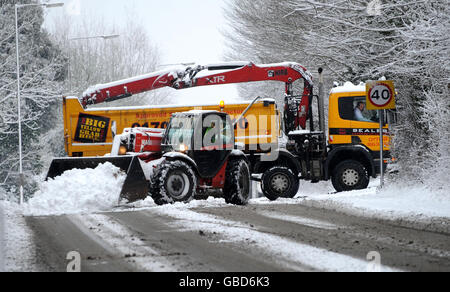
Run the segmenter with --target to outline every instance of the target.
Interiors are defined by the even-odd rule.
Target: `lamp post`
[[[15,4],[15,19],[16,41],[16,61],[17,69],[16,67],[17,73],[17,88],[18,110],[18,124],[19,146],[19,165],[20,187],[19,185],[20,194],[19,203],[23,205],[23,195],[24,177],[23,173],[22,152],[22,137],[21,114],[20,89],[20,74],[19,51],[19,43],[18,20],[18,9],[23,7],[38,6],[49,8],[62,7],[65,3],[51,3],[37,4],[31,3],[33,4]]]
[[[111,35],[101,35],[97,36],[79,37],[69,38],[68,40],[69,42],[74,41],[81,40],[96,39],[100,39],[107,40],[117,38],[121,36],[117,34],[113,34]],[[70,55],[70,51],[69,53],[68,67],[69,85],[69,90],[71,94],[72,92],[72,77],[71,70]]]

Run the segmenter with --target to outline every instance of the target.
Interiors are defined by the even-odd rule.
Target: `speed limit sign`
[[[366,96],[367,100],[366,102],[367,106],[366,106],[368,110],[395,109],[395,89],[393,81],[370,81],[366,83]]]

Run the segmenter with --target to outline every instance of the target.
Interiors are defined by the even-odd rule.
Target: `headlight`
[[[126,155],[127,151],[127,148],[126,147],[122,145],[121,147],[120,145],[119,154],[120,155]]]
[[[181,144],[179,150],[181,152],[185,152],[189,149],[188,148],[185,144]]]

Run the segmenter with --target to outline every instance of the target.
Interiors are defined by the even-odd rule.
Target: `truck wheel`
[[[337,165],[333,171],[332,179],[332,183],[337,192],[349,191],[353,190],[366,189],[369,183],[369,178],[366,170],[362,164],[357,161],[353,160],[345,160]]]
[[[242,160],[230,160],[227,165],[226,174],[225,187],[224,185],[223,193],[225,200],[228,204],[241,205],[246,205],[250,197],[250,172],[249,167],[246,161],[241,159]]]
[[[181,161],[166,161],[159,165],[155,170],[150,182],[150,195],[158,206],[159,205],[170,204],[176,202],[188,202],[192,200],[195,194],[195,191],[197,187],[197,179],[195,174],[189,165]]]
[[[270,169],[263,174],[262,179],[262,190],[264,194],[268,199],[273,201],[279,198],[279,197],[292,198],[298,193],[299,185],[299,180],[297,176],[289,168],[280,166],[275,166]]]

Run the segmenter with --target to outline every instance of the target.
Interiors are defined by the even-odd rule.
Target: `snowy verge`
[[[22,210],[18,204],[5,201],[0,201],[0,215],[2,215],[0,219],[1,226],[0,229],[0,264],[0,272],[32,272],[41,271],[37,262],[34,243],[33,244],[32,231],[27,226],[24,216],[22,214]]]
[[[326,182],[315,184],[305,182],[301,183],[300,191],[294,200],[280,199],[275,202],[268,202],[268,200],[263,198],[252,201],[252,203],[259,204],[300,204],[309,207],[313,207],[327,210],[331,210],[353,216],[362,217],[385,222],[400,226],[434,232],[450,234],[450,193],[444,191],[440,192],[432,191],[425,186],[401,186],[394,184],[387,184],[382,190],[378,190],[379,180],[373,180],[368,189],[341,193],[336,193],[330,183]]]
[[[113,209],[118,203],[121,190],[126,177],[126,174],[110,163],[104,163],[93,169],[74,169],[67,171],[60,176],[42,183],[39,189],[27,203],[23,207],[25,216],[40,216],[70,214],[88,213],[106,211]]]

